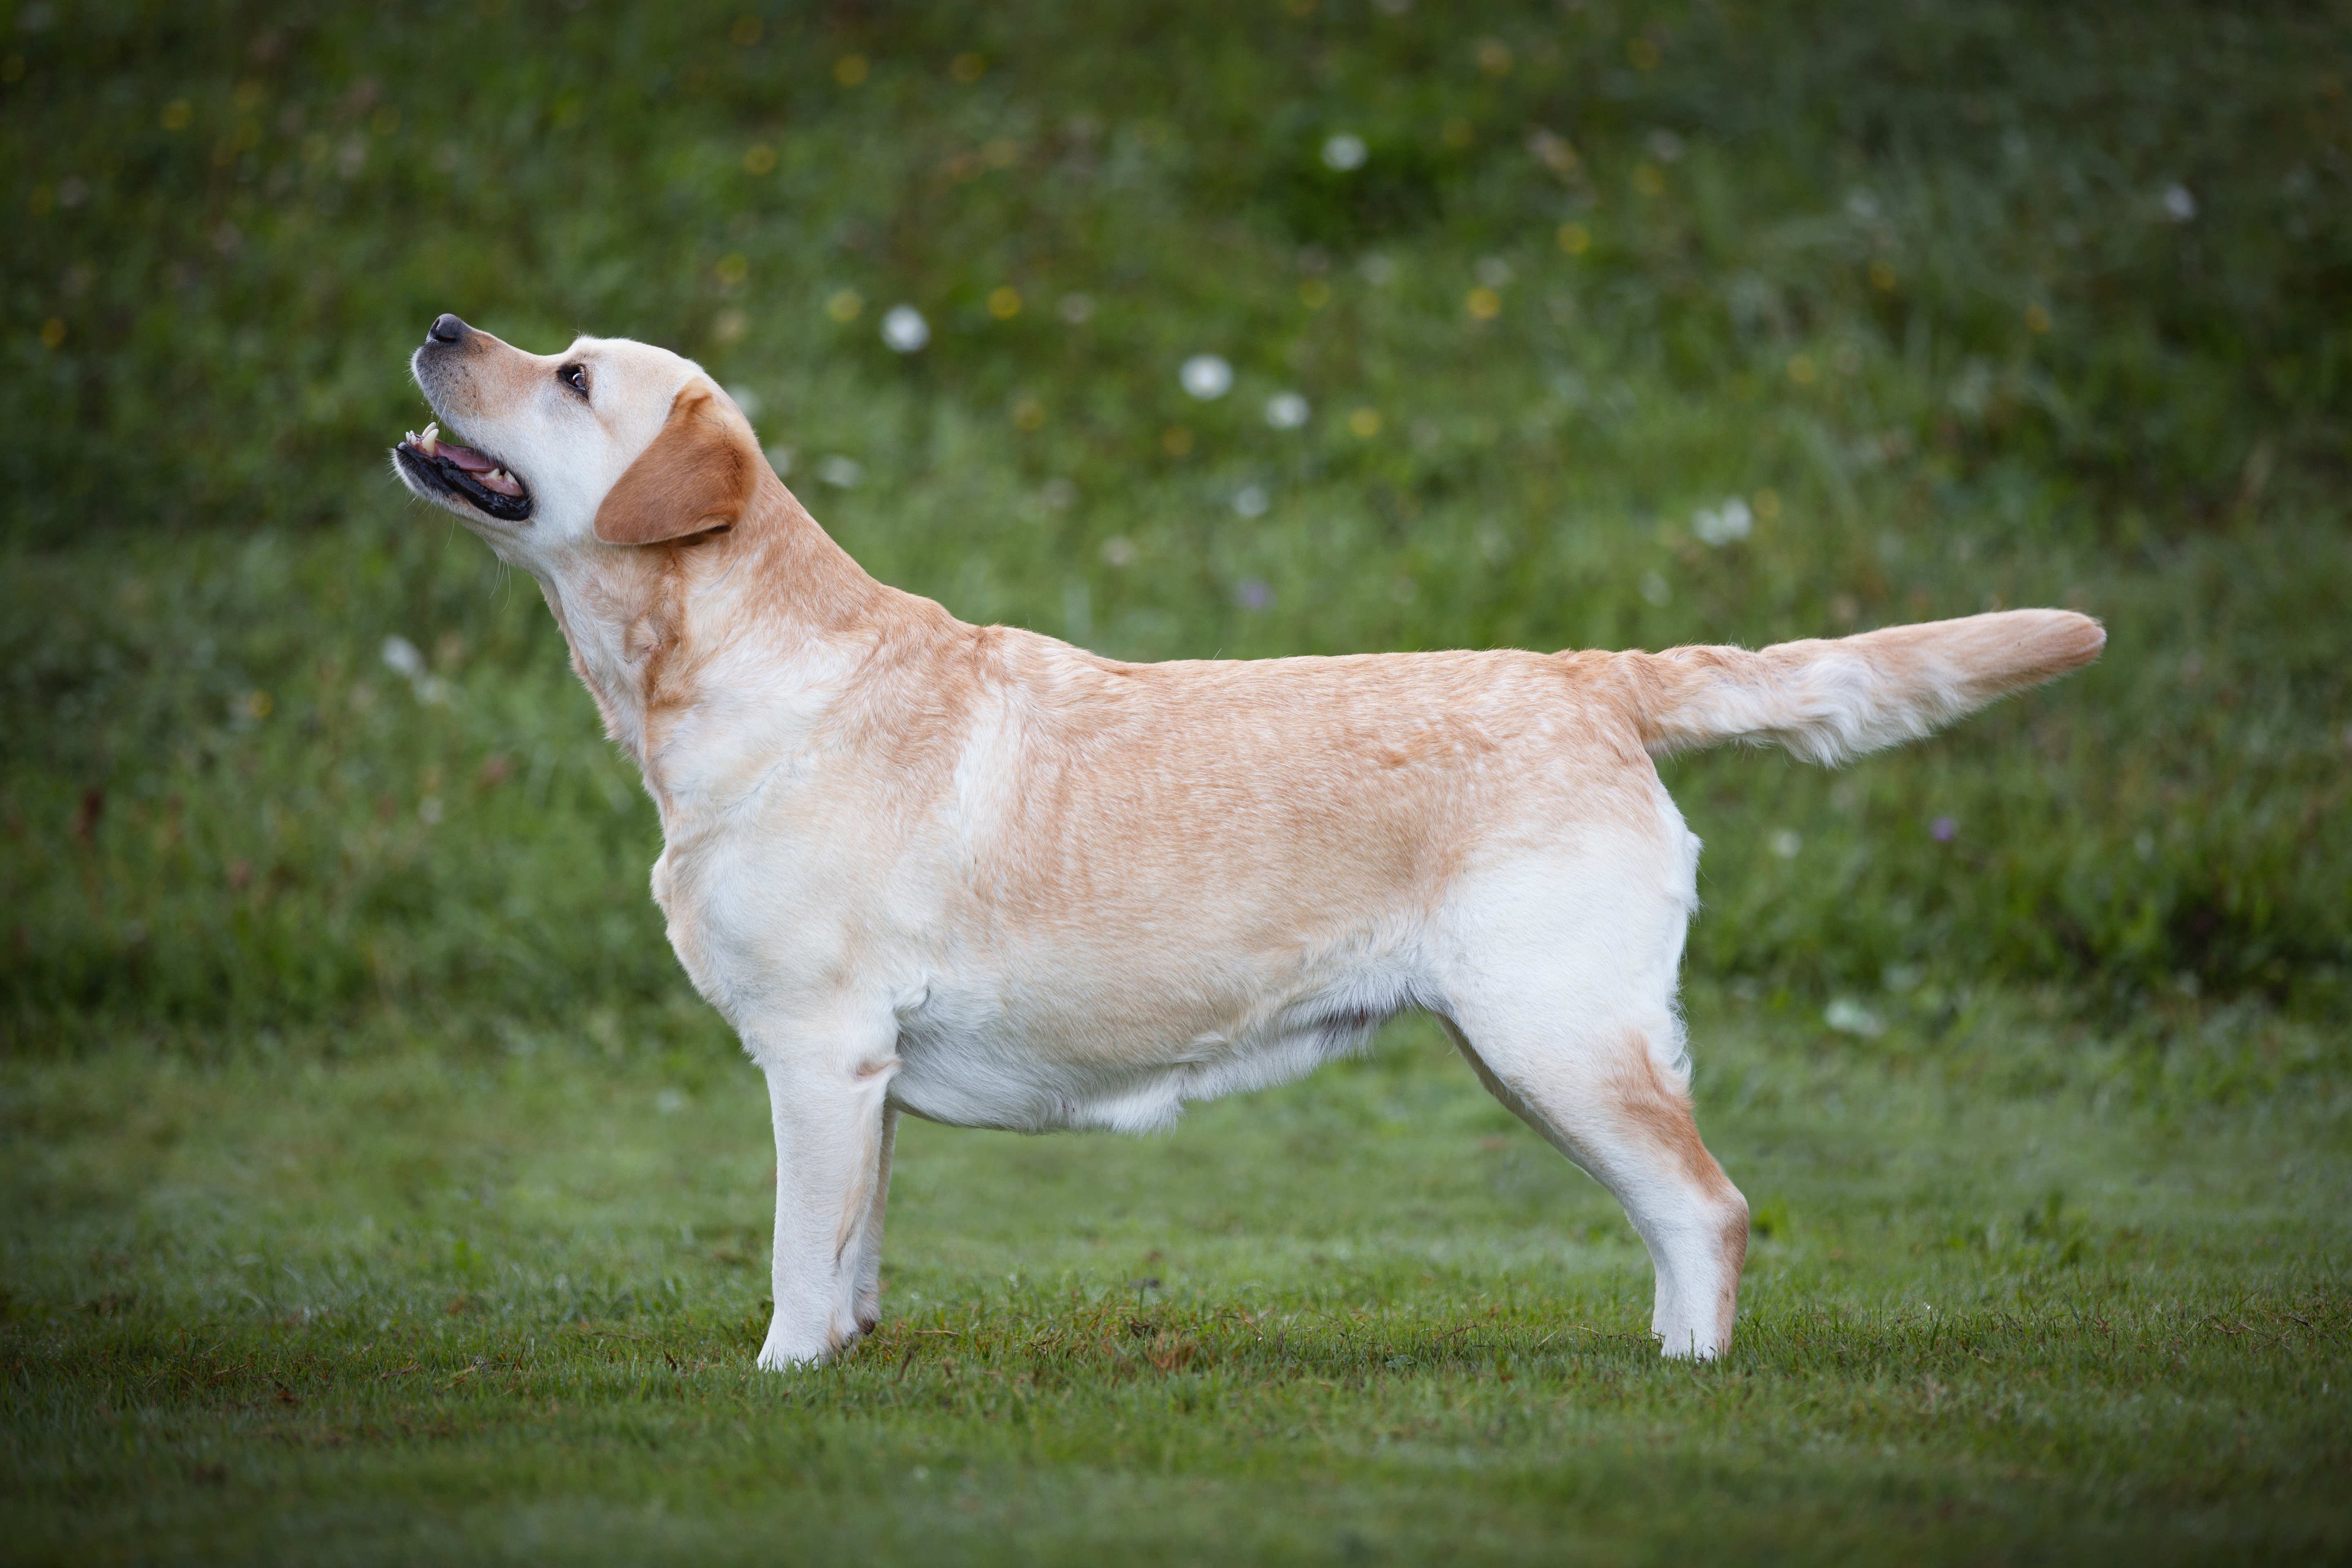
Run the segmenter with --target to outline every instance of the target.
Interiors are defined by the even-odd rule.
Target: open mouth
[[[439,438],[437,424],[429,424],[422,434],[409,432],[394,452],[404,472],[426,489],[462,499],[485,514],[506,522],[528,520],[533,509],[528,488],[496,459],[478,450]]]

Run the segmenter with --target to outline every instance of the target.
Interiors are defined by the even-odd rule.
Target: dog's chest
[[[763,899],[701,875],[678,876],[666,855],[651,879],[677,954],[699,992],[737,1026],[754,1053],[796,1033],[795,1016],[837,1016],[842,999],[831,985],[855,973],[854,990],[898,1001],[892,1014],[893,1100],[910,1112],[944,1123],[1028,1131],[1086,1128],[1139,1131],[1168,1125],[1186,1102],[1286,1080],[1349,1048],[1404,1000],[1406,982],[1358,975],[1263,974],[1260,985],[1231,985],[1167,953],[1136,959],[1118,972],[1081,962],[1048,963],[953,940],[951,930],[898,931],[846,900]],[[900,940],[872,941],[877,928]]]

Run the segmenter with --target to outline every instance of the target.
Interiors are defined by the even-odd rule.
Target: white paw
[[[1663,1332],[1654,1329],[1653,1333],[1661,1340],[1661,1353],[1666,1359],[1701,1361],[1712,1361],[1718,1356],[1721,1346],[1696,1331],[1688,1330]]]
[[[757,1366],[763,1371],[783,1371],[820,1364],[831,1356],[834,1347],[828,1341],[822,1339],[813,1341],[787,1334],[779,1329],[772,1327],[757,1358]]]

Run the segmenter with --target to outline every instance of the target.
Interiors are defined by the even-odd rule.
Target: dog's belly
[[[1154,1018],[1128,1005],[1115,1015],[1091,1013],[1066,996],[1015,996],[1008,1006],[977,991],[935,984],[920,1006],[902,1014],[891,1100],[908,1112],[948,1124],[1036,1132],[1069,1129],[1147,1131],[1173,1122],[1187,1102],[1276,1085],[1361,1047],[1385,1019],[1423,999],[1414,977],[1400,967],[1338,974],[1276,1004],[1264,998],[1231,997],[1209,1027],[1200,1016]]]

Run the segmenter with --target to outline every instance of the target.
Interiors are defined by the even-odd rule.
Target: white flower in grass
[[[424,654],[405,637],[394,634],[386,637],[381,647],[380,654],[383,664],[409,681],[418,700],[425,704],[438,704],[447,700],[450,689],[445,681],[431,673]]]
[[[931,333],[927,321],[912,305],[901,304],[892,308],[884,317],[879,332],[887,346],[902,354],[915,353],[927,346]]]
[[[1350,172],[1363,165],[1368,157],[1368,147],[1361,138],[1352,133],[1343,132],[1332,135],[1324,142],[1321,151],[1321,159],[1327,166],[1337,172]]]
[[[2162,196],[2162,205],[2168,217],[2176,224],[2187,224],[2197,216],[2199,205],[2193,194],[2183,184],[2175,182],[2168,187]]]
[[[817,465],[816,475],[822,482],[841,489],[855,488],[863,479],[863,467],[851,458],[836,454],[825,458]]]
[[[382,645],[381,657],[383,663],[397,673],[413,681],[425,677],[428,668],[420,650],[405,637],[394,634],[386,637]]]
[[[1709,546],[1719,546],[1748,537],[1753,528],[1752,511],[1744,499],[1735,496],[1726,500],[1719,508],[1702,509],[1695,514],[1693,524],[1694,532]]]
[[[1266,403],[1265,414],[1267,424],[1276,429],[1297,429],[1307,423],[1311,412],[1307,400],[1298,393],[1286,391],[1276,395]]]
[[[1855,1000],[1842,997],[1832,1000],[1825,1011],[1823,1022],[1831,1029],[1864,1037],[1875,1037],[1884,1033],[1885,1026],[1877,1015]]]
[[[1232,504],[1235,512],[1244,518],[1255,518],[1263,515],[1268,509],[1270,502],[1268,495],[1264,488],[1255,484],[1244,485],[1234,496]]]
[[[1233,385],[1234,373],[1228,362],[1215,354],[1197,354],[1185,361],[1180,370],[1180,380],[1185,391],[1198,400],[1213,400],[1225,395]]]

